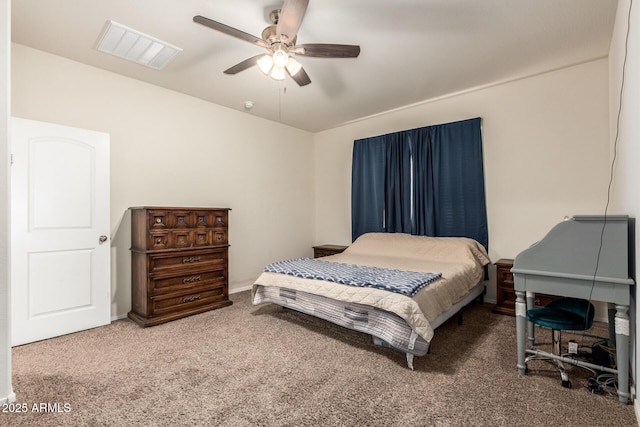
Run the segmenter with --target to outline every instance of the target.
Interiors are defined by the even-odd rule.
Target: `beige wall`
[[[606,201],[609,149],[608,60],[602,59],[580,65],[528,78],[478,89],[384,114],[320,133],[315,134],[315,162],[316,208],[315,241],[319,243],[349,244],[351,238],[350,211],[351,150],[355,139],[423,126],[482,116],[490,256],[494,262],[501,258],[511,258],[541,238],[565,216],[603,212]],[[495,283],[492,279],[486,299],[495,302]]]
[[[230,290],[242,289],[251,284],[266,264],[279,259],[312,255],[314,204],[313,179],[313,136],[309,133],[121,76],[13,43],[12,62],[13,116],[101,131],[111,135],[112,299],[112,316],[123,316],[130,310],[130,217],[127,210],[129,206],[207,206],[232,208],[230,216]]]

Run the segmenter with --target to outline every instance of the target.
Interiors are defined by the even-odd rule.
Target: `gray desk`
[[[521,253],[515,258],[513,268],[516,297],[517,367],[520,374],[524,375],[526,371],[525,357],[527,353],[536,353],[526,348],[527,323],[526,310],[532,306],[533,294],[539,292],[551,295],[575,297],[608,303],[610,308],[610,342],[616,346],[617,369],[604,369],[618,376],[618,394],[620,402],[627,404],[629,397],[629,308],[631,297],[631,288],[634,284],[628,273],[629,217],[620,216],[576,216],[557,225],[539,242]],[[561,359],[576,365],[590,365],[583,362]],[[533,328],[531,324],[529,336],[533,341]]]

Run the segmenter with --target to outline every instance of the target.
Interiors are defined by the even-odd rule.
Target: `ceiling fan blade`
[[[360,50],[360,46],[356,45],[328,44],[315,44],[306,44],[296,45],[294,52],[299,55],[311,57],[336,58],[353,58],[358,57]]]
[[[225,74],[236,74],[249,68],[257,64],[258,59],[265,55],[263,54],[258,55],[254,56],[243,61],[235,65],[224,71]]]
[[[264,48],[268,47],[268,43],[262,39],[237,29],[202,16],[198,15],[193,17],[193,21],[236,38],[252,43]]]
[[[312,82],[311,81],[308,75],[303,68],[299,68],[301,69],[294,75],[291,75],[287,69],[287,71],[291,77],[299,86],[303,86],[307,85]]]
[[[282,36],[286,36],[285,42],[294,40],[305,15],[309,0],[285,0],[279,16],[276,30],[278,35]]]

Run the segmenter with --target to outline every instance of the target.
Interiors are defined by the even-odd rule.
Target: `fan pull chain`
[[[282,121],[281,116],[282,108],[282,104],[281,99],[282,95],[286,95],[286,86],[284,83],[280,89],[279,88],[278,99],[278,121],[280,122]]]

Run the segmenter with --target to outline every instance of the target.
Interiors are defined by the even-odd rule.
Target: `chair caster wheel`
[[[561,383],[562,387],[571,389],[572,388],[572,384],[570,380],[562,380]]]

